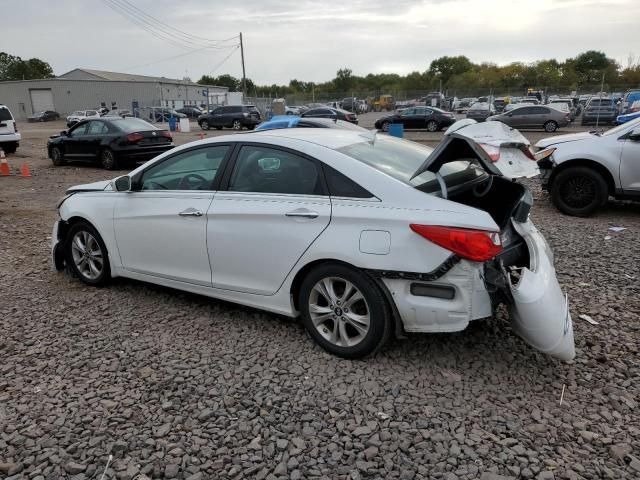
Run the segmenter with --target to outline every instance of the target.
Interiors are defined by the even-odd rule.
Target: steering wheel
[[[149,180],[148,183],[149,186],[154,188],[148,188],[149,191],[150,190],[157,190],[161,189],[168,190],[168,187],[166,186],[151,180]],[[147,188],[142,188],[146,190],[147,190]]]
[[[180,181],[178,185],[178,190],[200,190],[204,186],[209,183],[207,179],[202,176],[198,174],[193,173],[189,173],[183,177]]]

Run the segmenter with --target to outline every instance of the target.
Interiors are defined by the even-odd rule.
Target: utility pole
[[[246,103],[247,92],[246,87],[246,81],[245,66],[244,57],[243,40],[242,33],[241,31],[239,36],[240,40],[241,57],[242,69],[242,81],[243,99],[243,103]]]

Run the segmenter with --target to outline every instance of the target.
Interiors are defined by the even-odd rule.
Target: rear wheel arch
[[[607,168],[601,164],[595,161],[587,159],[573,159],[562,163],[553,169],[549,182],[549,190],[551,190],[556,177],[561,172],[569,168],[578,167],[584,167],[593,169],[601,175],[607,184],[609,195],[615,195],[615,181],[613,176]]]

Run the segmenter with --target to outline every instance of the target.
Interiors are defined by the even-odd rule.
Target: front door
[[[78,124],[69,130],[67,136],[64,141],[65,155],[69,158],[83,158],[84,145],[86,137],[88,125],[88,122]]]
[[[276,293],[295,264],[314,241],[330,223],[331,206],[320,167],[316,161],[290,151],[262,145],[246,144],[240,149],[228,180],[226,190],[217,193],[208,213],[208,246],[213,274],[213,286],[222,289],[267,295]]]
[[[636,127],[631,133],[636,132],[639,137],[634,136],[635,140],[631,138],[624,139],[617,142],[624,141],[621,155],[620,172],[620,182],[625,193],[640,194],[640,127]]]
[[[230,149],[229,145],[209,145],[180,152],[167,158],[144,171],[133,191],[120,193],[114,213],[115,234],[123,268],[131,271],[199,285],[211,286],[211,271],[207,249],[207,212],[214,197],[218,171]]]
[[[98,120],[93,120],[89,122],[86,133],[80,147],[82,155],[88,158],[96,158],[101,142],[102,138],[109,134],[109,129],[105,122]]]

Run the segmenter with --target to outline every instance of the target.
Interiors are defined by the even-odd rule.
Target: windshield
[[[429,193],[440,192],[440,186],[433,172],[427,171],[412,179],[411,178],[414,173],[431,153],[433,149],[417,143],[386,136],[376,136],[375,141],[356,143],[337,149],[342,153],[362,162],[408,185]],[[461,159],[446,163],[439,170],[448,188],[488,175],[473,159]]]
[[[84,111],[75,111],[71,114],[74,116],[84,116]]]
[[[117,119],[111,120],[120,130],[129,133],[139,131],[159,130],[158,128],[151,124],[138,118],[127,117],[129,118]]]
[[[617,135],[640,125],[640,117],[629,122],[624,123],[609,130],[601,134],[602,136]]]

